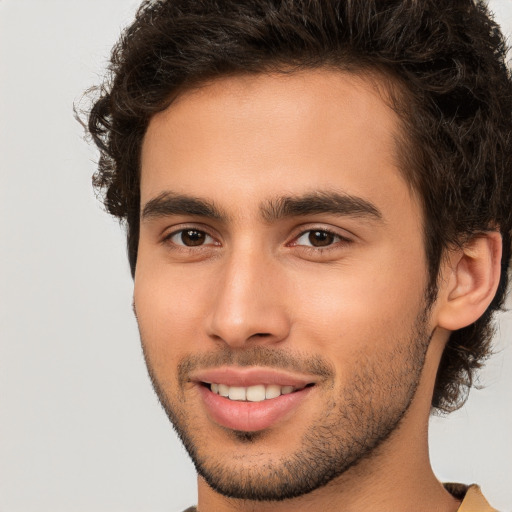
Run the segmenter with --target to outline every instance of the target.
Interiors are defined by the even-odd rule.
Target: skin
[[[144,140],[141,162],[141,198],[142,214],[134,300],[146,361],[157,392],[168,413],[201,463],[227,482],[244,477],[260,486],[269,481],[268,466],[279,468],[291,455],[305,452],[304,439],[329,422],[333,447],[355,439],[373,420],[388,425],[392,433],[354,456],[343,472],[328,483],[302,496],[275,502],[246,500],[222,495],[199,476],[199,511],[273,511],[338,510],[355,511],[456,510],[459,505],[436,479],[429,464],[427,434],[431,399],[438,364],[450,331],[472,322],[484,311],[496,288],[500,238],[492,234],[479,237],[464,250],[451,252],[443,263],[438,300],[427,313],[424,297],[428,279],[422,231],[421,204],[398,170],[394,137],[400,130],[399,120],[373,84],[360,77],[326,69],[285,75],[242,76],[217,79],[199,89],[183,93],[168,109],[152,117]],[[209,357],[231,357],[231,365],[254,356],[261,367],[269,351],[289,358],[300,368],[317,357],[330,370],[327,377],[312,376],[316,383],[296,409],[272,426],[257,433],[249,440],[218,424],[205,409],[197,385],[184,370],[184,362]],[[306,196],[321,191],[360,198],[374,206],[379,215],[329,212],[271,217],[268,206],[278,198]],[[217,207],[220,217],[145,208],[163,194],[192,196]],[[180,231],[186,228],[206,233],[200,245],[186,247]],[[310,230],[334,233],[324,248],[312,246]],[[350,399],[358,401],[357,415],[350,417]]]

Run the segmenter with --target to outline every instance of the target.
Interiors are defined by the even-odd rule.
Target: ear
[[[494,298],[500,279],[502,247],[502,239],[499,232],[485,232],[477,235],[465,244],[462,249],[451,251],[442,266],[437,306],[437,325],[451,331],[458,330],[475,322],[485,311]]]

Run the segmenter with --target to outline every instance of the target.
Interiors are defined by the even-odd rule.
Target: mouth
[[[225,367],[210,370],[206,370],[194,375],[192,379],[198,389],[206,415],[213,424],[232,430],[249,432],[262,430],[277,426],[281,423],[286,422],[292,415],[296,415],[304,405],[317,383],[312,376],[300,375],[263,368],[255,368]]]
[[[294,393],[303,389],[314,385],[312,382],[305,385],[297,387],[289,385],[267,384],[259,384],[248,386],[232,386],[222,383],[212,383],[202,382],[201,384],[215,394],[233,401],[250,402],[261,402],[275,399],[283,395]]]

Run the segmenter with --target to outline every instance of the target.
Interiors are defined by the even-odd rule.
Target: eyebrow
[[[273,222],[282,218],[321,214],[330,214],[378,220],[382,220],[382,214],[378,208],[368,200],[352,195],[326,191],[319,191],[299,196],[284,196],[269,200],[260,205],[260,212],[263,219],[267,222]],[[201,199],[193,196],[177,194],[167,191],[146,202],[141,213],[141,219],[146,220],[175,215],[186,215],[204,217],[222,221],[228,220],[229,216],[215,205],[212,201]]]
[[[188,215],[212,218],[218,220],[225,220],[227,216],[211,202],[191,196],[172,193],[173,192],[164,192],[147,202],[141,212],[141,219],[146,220],[168,216],[177,215]]]
[[[260,207],[261,214],[268,223],[278,219],[287,217],[313,215],[316,214],[330,214],[378,220],[382,220],[382,213],[374,204],[367,200],[356,196],[334,192],[322,192],[321,191],[299,196],[280,197],[269,201]]]

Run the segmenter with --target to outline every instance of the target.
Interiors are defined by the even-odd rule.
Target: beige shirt
[[[491,507],[483,495],[479,486],[475,484],[470,486],[466,486],[461,484],[447,483],[444,485],[447,490],[458,499],[462,500],[461,506],[459,507],[458,512],[498,512],[495,508]]]

